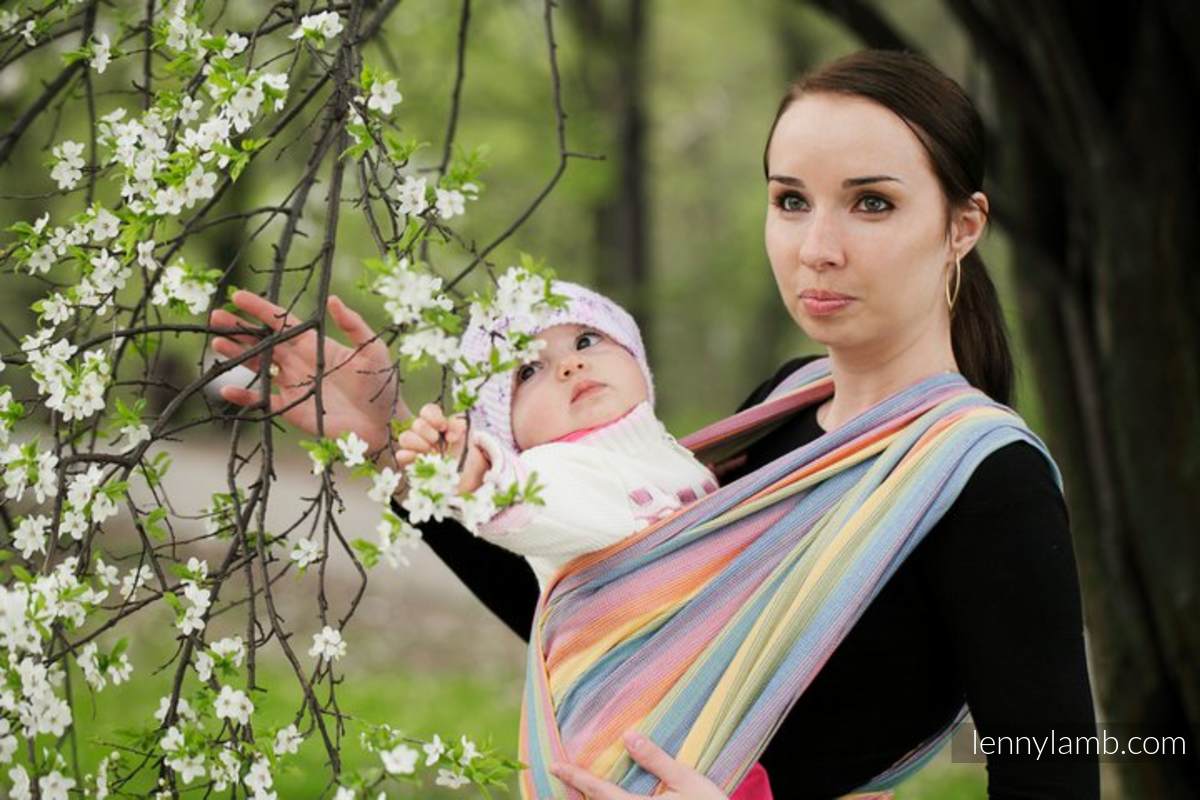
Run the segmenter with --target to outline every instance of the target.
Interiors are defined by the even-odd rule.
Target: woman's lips
[[[841,310],[853,302],[853,298],[827,299],[821,299],[809,296],[800,297],[807,311],[814,316],[820,316],[833,314]]]

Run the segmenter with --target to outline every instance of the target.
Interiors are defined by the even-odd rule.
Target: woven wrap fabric
[[[1061,492],[1062,476],[1047,447],[1013,410],[971,386],[960,373],[941,373],[899,391],[838,428],[723,487],[627,539],[566,564],[544,589],[532,625],[520,721],[521,792],[525,798],[582,798],[548,772],[553,761],[571,761],[635,794],[661,793],[666,788],[627,755],[620,734],[633,727],[730,794],[757,760],[782,720],[890,576],[952,504],[979,462],[998,447],[1022,439],[1045,454]],[[782,423],[786,416],[833,395],[830,361],[825,356],[800,367],[759,404],[680,440],[709,465],[737,454]],[[967,713],[965,705],[948,725],[857,791],[880,797],[932,757]]]

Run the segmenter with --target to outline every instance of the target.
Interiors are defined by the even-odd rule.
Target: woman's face
[[[574,324],[562,324],[545,329],[536,337],[547,343],[536,358],[514,370],[511,417],[514,439],[521,450],[552,441],[575,431],[601,424],[617,418],[648,398],[648,388],[637,359],[619,343],[593,328]]]
[[[772,270],[786,308],[808,336],[833,350],[885,359],[931,335],[950,337],[944,285],[954,267],[954,254],[945,236],[943,195],[920,142],[901,118],[879,104],[863,98],[811,93],[793,102],[778,121],[768,148],[768,209],[765,226],[765,242]],[[806,301],[801,294],[819,290],[850,296],[845,303]]]

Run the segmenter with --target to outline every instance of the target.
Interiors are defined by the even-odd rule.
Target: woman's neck
[[[924,379],[941,373],[959,371],[947,335],[944,348],[936,343],[924,346],[916,345],[881,353],[848,352],[830,347],[831,373],[835,388],[835,394],[817,408],[817,424],[825,431],[834,430],[880,402],[907,387]]]

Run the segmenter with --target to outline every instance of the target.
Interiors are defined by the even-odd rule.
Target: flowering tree
[[[273,772],[310,736],[324,744],[329,772],[326,795],[342,799],[378,794],[436,768],[439,785],[498,785],[520,765],[463,737],[415,741],[391,726],[359,723],[338,703],[339,661],[347,652],[347,629],[372,569],[382,561],[397,568],[421,534],[388,505],[403,478],[410,521],[457,513],[469,524],[518,499],[537,499],[534,484],[459,496],[454,490],[458,462],[439,454],[422,456],[400,475],[389,446],[408,416],[399,392],[401,372],[431,363],[442,371],[442,404],[469,411],[480,387],[538,351],[527,330],[562,300],[549,291],[551,272],[529,257],[505,272],[488,256],[526,220],[556,184],[568,161],[549,0],[543,10],[559,148],[558,168],[512,223],[482,249],[457,234],[452,224],[481,193],[480,160],[474,153],[453,153],[471,2],[461,3],[457,76],[440,160],[418,168],[413,156],[423,144],[402,125],[400,80],[363,56],[399,2],[354,0],[301,10],[294,4],[272,4],[254,26],[228,27],[226,3],[101,4],[95,0],[21,0],[0,11],[0,72],[66,42],[40,95],[0,132],[0,165],[9,165],[24,134],[41,115],[88,115],[84,141],[57,136],[48,149],[47,194],[72,213],[14,222],[0,251],[4,280],[33,282],[40,296],[3,353],[0,382],[0,475],[5,581],[0,590],[0,780],[13,798],[229,792],[229,796],[275,797]],[[122,632],[132,615],[153,606],[171,608],[177,642],[170,693],[147,702],[142,731],[106,738],[121,743],[86,776],[57,749],[76,721],[72,662],[92,693],[140,677]],[[195,261],[187,244],[211,227],[262,219],[248,238],[263,236],[269,222],[282,222],[259,293],[281,311],[261,326],[229,322],[232,269]],[[163,479],[171,463],[159,446],[185,430],[218,423],[232,425],[228,469],[210,486],[203,538],[184,541]],[[278,417],[310,430],[306,447],[321,488],[288,531],[267,530]],[[360,252],[364,284],[379,298],[391,324],[376,335],[330,294],[340,217],[350,203],[371,232],[372,252]],[[267,206],[221,217],[211,213],[248,166],[308,136],[310,149],[287,194]],[[296,647],[271,589],[285,573],[317,569],[319,630],[308,647]],[[256,719],[256,663],[280,657],[292,668],[302,699],[290,725],[271,727]],[[333,513],[339,501],[332,467],[340,462],[369,484],[380,518],[376,540],[346,536]],[[199,367],[156,414],[144,397],[167,336],[193,347]],[[351,559],[361,582],[343,617],[330,617],[323,567],[335,549]],[[250,389],[277,384],[255,404],[214,405],[204,388],[237,375],[250,376]],[[338,416],[347,385],[382,406],[385,425],[369,429]],[[471,365],[458,357],[458,338],[469,320],[496,333],[489,362]],[[293,248],[306,214],[321,219],[322,242],[315,258],[300,259]],[[306,347],[317,367],[306,375],[276,375],[274,355]],[[374,769],[350,773],[341,758],[347,741],[379,755]],[[216,615],[240,615],[246,636],[209,637],[209,622]],[[236,343],[236,354],[211,363],[202,358],[216,336]],[[110,533],[119,523],[139,545],[133,553],[113,553]],[[344,332],[357,323],[350,347],[327,337],[327,309]],[[321,175],[327,176],[327,200],[316,215],[309,195]],[[306,319],[285,312],[304,297],[318,310]],[[483,276],[485,289],[466,295],[462,287],[472,273]],[[285,277],[300,276],[302,291],[284,298]],[[455,270],[443,275],[431,265],[435,252]],[[221,548],[217,559],[198,556],[199,544]],[[135,93],[103,92],[132,78]]]

